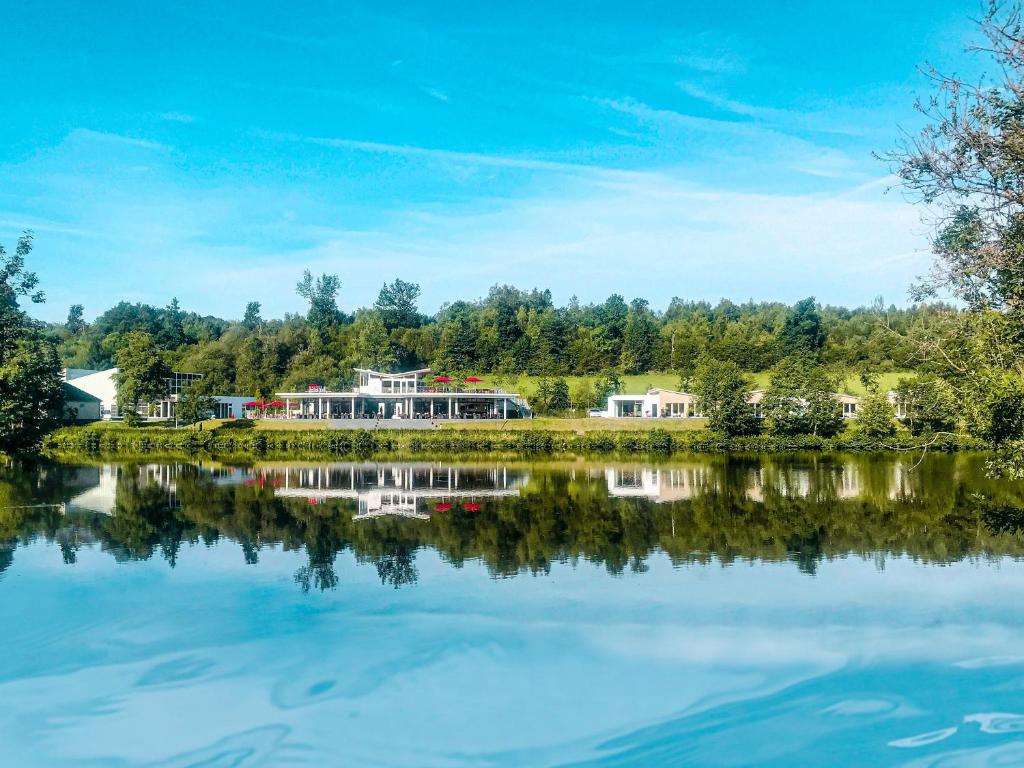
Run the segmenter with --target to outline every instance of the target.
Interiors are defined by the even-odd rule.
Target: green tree
[[[578,381],[572,389],[570,399],[572,407],[578,412],[585,412],[592,408],[596,405],[596,397],[594,388],[589,379],[583,378]]]
[[[608,399],[612,395],[620,393],[622,388],[622,383],[618,372],[613,369],[608,369],[598,376],[594,383],[595,401],[595,405],[602,408],[606,407]]]
[[[814,297],[808,297],[798,302],[792,309],[787,317],[779,335],[779,340],[785,355],[804,354],[810,354],[817,357],[824,346],[827,339],[827,335],[815,301]]]
[[[242,322],[242,325],[249,330],[257,330],[264,324],[261,316],[261,303],[256,301],[251,301],[247,303]]]
[[[571,399],[568,385],[565,379],[561,377],[556,377],[552,384],[550,398],[548,403],[551,411],[558,412],[568,410],[571,406]]]
[[[397,278],[390,284],[385,284],[381,289],[374,306],[384,325],[389,331],[395,329],[417,327],[419,323],[419,314],[416,302],[420,294],[420,286]]]
[[[838,387],[837,379],[816,362],[809,352],[784,359],[773,368],[769,386],[762,400],[762,411],[768,433],[778,436],[809,434],[830,437],[841,431],[843,427],[842,408],[833,394]]]
[[[468,306],[453,306],[451,315],[443,321],[438,345],[433,366],[438,370],[453,373],[471,370],[474,366],[476,337],[468,317]]]
[[[642,299],[634,299],[630,306],[625,322],[620,360],[623,371],[628,374],[644,373],[652,369],[656,347],[659,337],[657,324],[649,309],[648,302]]]
[[[32,250],[33,244],[33,234],[27,230],[17,241],[14,253],[8,253],[0,243],[0,355],[6,350],[13,352],[16,343],[30,324],[27,317],[20,307],[19,299],[28,298],[31,303],[44,303],[45,295],[38,287],[38,275],[25,269],[25,263]]]
[[[182,388],[175,405],[176,419],[185,425],[191,425],[210,417],[216,407],[216,401],[211,394],[205,379],[200,379]]]
[[[46,297],[38,288],[38,276],[26,269],[26,261],[32,251],[33,239],[31,232],[27,232],[18,240],[14,253],[10,254],[0,244],[0,452],[18,452],[35,447],[47,429],[60,419],[64,402],[60,361],[54,344],[42,334],[39,325],[31,320],[20,306],[20,300],[26,298],[32,303],[42,303]]]
[[[989,70],[976,83],[931,71],[936,92],[918,108],[929,121],[923,131],[901,142],[887,157],[911,198],[925,205],[934,225],[932,244],[934,266],[929,276],[912,289],[912,298],[924,299],[950,295],[964,302],[969,312],[952,314],[954,332],[931,332],[915,338],[918,353],[952,386],[971,425],[1009,450],[1007,466],[1014,472],[1024,472],[1024,418],[1013,417],[1014,403],[1024,398],[1024,257],[1024,133],[1024,34],[1020,4],[991,1],[979,27],[986,40],[975,49],[989,58]]]
[[[184,329],[184,313],[181,309],[178,299],[174,297],[162,313],[161,322],[161,329],[159,335],[159,343],[163,349],[176,349],[185,344],[187,338]]]
[[[869,436],[881,438],[893,436],[897,431],[898,424],[895,418],[895,411],[893,406],[885,395],[876,392],[868,395],[862,399],[857,412],[856,426],[859,431]]]
[[[61,364],[54,345],[37,334],[26,332],[10,349],[6,350],[0,368],[0,452],[11,453],[34,449],[45,432],[61,420],[64,401],[61,376]]]
[[[377,371],[388,372],[395,366],[397,360],[387,328],[379,315],[373,311],[365,319],[361,319],[357,347],[360,364]]]
[[[86,326],[84,319],[84,308],[82,304],[73,304],[69,309],[68,315],[65,324],[65,328],[69,334],[76,335],[82,332]]]
[[[692,392],[696,396],[701,411],[708,420],[709,428],[733,436],[755,434],[761,426],[748,400],[748,394],[751,387],[747,378],[735,363],[719,361],[704,354],[698,359],[692,381]]]
[[[924,375],[900,379],[894,390],[895,399],[907,427],[916,435],[954,430],[958,416],[959,406],[955,392],[947,382],[933,375]]]
[[[137,423],[140,404],[155,401],[167,394],[167,379],[171,374],[160,354],[156,342],[150,334],[138,330],[125,335],[115,353],[115,360],[118,370],[116,377],[116,397],[119,411],[126,422],[130,424]]]
[[[321,336],[340,321],[340,312],[337,305],[337,298],[340,288],[340,281],[337,275],[323,274],[315,280],[309,270],[305,270],[302,279],[297,285],[296,290],[298,294],[309,302],[309,309],[307,315],[308,324]]]

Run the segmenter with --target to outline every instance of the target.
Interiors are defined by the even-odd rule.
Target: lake
[[[0,758],[2,766],[240,766],[774,766],[819,765],[997,766],[1024,764],[1024,484],[986,479],[983,457],[970,455],[679,457],[662,460],[333,461],[248,464],[88,461],[0,467]]]

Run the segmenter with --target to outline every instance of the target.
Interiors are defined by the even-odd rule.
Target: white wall
[[[101,417],[106,420],[111,418],[112,409],[116,409],[116,385],[114,377],[118,371],[115,367],[107,370],[73,378],[74,386],[100,399],[101,403]]]

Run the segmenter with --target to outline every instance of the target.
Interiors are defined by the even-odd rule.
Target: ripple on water
[[[943,740],[953,735],[957,732],[958,728],[955,726],[928,732],[888,742],[888,746],[899,748],[914,748],[929,745]]]
[[[191,656],[175,659],[155,665],[140,676],[134,685],[141,687],[166,685],[194,681],[202,677],[216,665],[212,660]]]
[[[286,754],[295,750],[284,744],[285,739],[291,731],[289,727],[279,724],[254,729],[231,735],[206,747],[180,754],[159,762],[151,764],[151,768],[250,768],[254,766],[276,765],[286,761],[294,764],[296,756]]]
[[[977,723],[982,732],[990,734],[1024,733],[1024,715],[1009,713],[993,712],[995,713],[978,713],[965,716],[964,723]]]
[[[1019,741],[997,746],[959,750],[921,758],[903,764],[905,768],[1016,768],[1024,764],[1024,743]]]
[[[982,669],[986,668],[1024,664],[1024,656],[1010,655],[1004,655],[1002,656],[996,656],[980,657],[956,662],[954,666],[964,669]]]
[[[874,715],[894,712],[900,707],[900,703],[881,699],[848,699],[837,703],[823,710],[825,715],[852,716]]]

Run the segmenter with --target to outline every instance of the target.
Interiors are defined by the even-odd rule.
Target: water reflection
[[[66,563],[74,563],[81,547],[98,547],[120,561],[162,557],[174,566],[182,546],[227,539],[239,543],[244,561],[255,565],[268,545],[305,552],[307,563],[294,574],[301,590],[333,589],[340,583],[333,566],[339,553],[350,549],[359,562],[375,565],[382,583],[397,587],[417,581],[416,554],[422,547],[436,550],[452,567],[479,558],[495,577],[548,570],[552,562],[583,559],[602,564],[609,572],[643,571],[652,552],[665,552],[675,565],[744,559],[792,562],[812,574],[823,560],[851,555],[872,559],[881,569],[890,555],[906,555],[928,562],[947,563],[966,558],[1024,555],[1024,485],[986,480],[981,457],[940,455],[925,457],[806,456],[786,457],[704,457],[653,464],[577,460],[558,462],[402,462],[271,463],[248,466],[201,463],[8,464],[0,472],[0,575],[11,565],[18,545],[40,537],[58,544]]]

